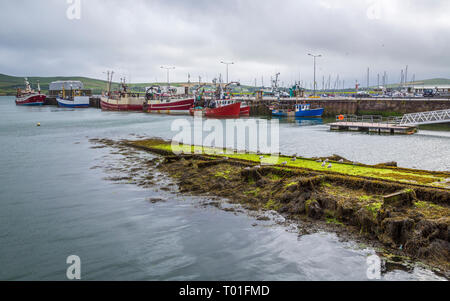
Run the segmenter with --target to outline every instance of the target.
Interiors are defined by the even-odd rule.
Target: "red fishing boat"
[[[232,99],[223,99],[217,101],[218,106],[221,107],[233,104],[240,103],[240,111],[239,115],[242,116],[250,116],[250,107],[249,105],[239,101]]]
[[[189,111],[194,104],[194,97],[185,97],[168,94],[161,93],[161,90],[159,86],[153,86],[147,90],[146,96],[146,100],[144,104],[144,112],[152,113],[167,114],[174,114],[189,113]]]
[[[237,118],[240,116],[240,112],[241,104],[239,103],[235,103],[233,104],[222,106],[220,106],[216,108],[207,108],[206,111],[206,117],[213,117],[218,118],[222,117],[231,118]]]
[[[250,106],[246,105],[244,107],[241,103],[240,114],[240,116],[244,116],[249,117],[250,115]]]
[[[176,99],[156,100],[148,101],[148,105],[144,111],[150,113],[177,113],[188,112],[194,103],[194,98],[183,98],[181,99]]]
[[[250,112],[250,108],[246,105],[242,106],[241,102],[231,99],[231,90],[228,86],[235,84],[239,86],[241,84],[237,82],[233,82],[224,86],[221,83],[217,84],[217,80],[213,80],[213,83],[216,84],[216,90],[211,97],[203,97],[204,91],[202,92],[198,91],[194,92],[194,96],[198,94],[197,100],[194,105],[190,110],[190,114],[194,116],[203,116],[217,118],[238,118],[241,116],[249,116]]]
[[[234,104],[238,102],[242,103],[241,104],[240,109],[240,116],[250,116],[250,106],[246,103],[233,99],[232,98],[232,91],[230,88],[231,85],[235,85],[240,86],[240,82],[232,82],[226,85],[225,86],[223,90],[221,86],[220,85],[218,92],[220,96],[220,100],[218,101],[220,105],[225,105]]]
[[[20,87],[17,91],[16,98],[15,103],[16,101],[16,105],[31,106],[39,106],[43,105],[46,99],[46,95],[42,94],[41,94],[39,81],[38,84],[38,90],[37,94],[33,89],[32,91],[31,86],[27,78],[25,78],[25,84],[26,88],[25,91],[21,91]]]
[[[213,108],[196,108],[192,107],[190,110],[190,114],[193,116],[204,116],[212,118],[239,118],[240,114],[240,109],[241,105],[239,102],[231,104],[228,105],[220,106]]]
[[[101,97],[101,109],[107,111],[143,111],[144,97],[140,97],[139,95],[129,95],[125,94],[115,95],[114,94],[106,97]]]
[[[109,92],[104,96],[101,97],[101,109],[107,111],[138,111],[142,112],[143,110],[145,98],[138,93],[129,92],[124,79],[121,83],[121,91]],[[112,74],[111,79],[108,84],[108,90],[110,90],[112,81]]]

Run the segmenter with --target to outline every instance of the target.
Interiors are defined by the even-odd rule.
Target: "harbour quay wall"
[[[335,116],[340,114],[367,115],[401,115],[409,113],[413,113],[431,111],[450,109],[450,99],[428,99],[420,98],[416,99],[386,98],[363,98],[359,99],[351,98],[319,98],[315,99],[309,98],[300,98],[298,99],[280,99],[278,108],[293,110],[296,103],[301,103],[305,102],[310,104],[314,107],[320,107],[325,109],[325,116]],[[255,100],[251,102],[251,115],[271,115],[269,108],[271,104],[278,103],[276,99],[265,99],[261,100]]]
[[[90,96],[89,99],[90,105],[88,106],[95,108],[101,108],[100,100],[100,96]],[[57,97],[48,96],[45,101],[44,104],[45,105],[54,106],[58,106],[58,104],[56,98]]]

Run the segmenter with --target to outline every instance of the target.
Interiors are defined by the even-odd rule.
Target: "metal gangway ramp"
[[[445,110],[435,111],[416,113],[409,114],[405,114],[401,120],[399,121],[399,125],[405,126],[408,125],[423,125],[428,124],[445,123],[450,122],[450,108]]]

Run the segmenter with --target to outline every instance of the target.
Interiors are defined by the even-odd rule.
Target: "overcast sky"
[[[166,81],[166,74],[160,66],[176,66],[171,75],[171,81],[186,81],[189,72],[196,82],[199,76],[208,81],[222,73],[225,78],[225,66],[220,64],[222,60],[236,62],[230,69],[230,80],[239,80],[244,84],[253,84],[256,77],[259,86],[263,76],[265,85],[269,85],[270,77],[280,71],[280,78],[286,85],[296,80],[301,80],[311,85],[313,78],[313,60],[307,53],[323,54],[317,61],[317,80],[320,88],[323,76],[344,79],[347,86],[354,86],[356,80],[366,85],[367,67],[371,69],[371,84],[377,84],[377,73],[388,72],[390,82],[399,82],[401,69],[409,64],[409,79],[415,74],[416,78],[450,77],[450,0],[320,0],[312,1],[290,0],[167,0],[163,1],[141,0],[81,0],[81,17],[72,20],[67,16],[76,16],[68,3],[77,0],[2,0],[0,6],[0,73],[18,76],[85,76],[105,79],[104,70],[115,70],[116,80],[123,75],[133,82]]]

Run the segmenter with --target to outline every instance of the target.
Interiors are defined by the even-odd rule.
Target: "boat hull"
[[[173,100],[166,102],[153,102],[149,103],[145,110],[146,112],[151,113],[167,114],[176,113],[187,113],[194,104],[194,98],[190,98],[188,99]]]
[[[120,100],[110,99],[102,97],[101,100],[101,109],[107,111],[143,111],[143,98],[142,101],[138,100],[133,101],[127,98],[121,99]]]
[[[272,113],[273,116],[278,117],[286,117],[288,116],[287,112],[278,110],[273,110]]]
[[[205,116],[211,118],[239,118],[240,116],[240,109],[241,105],[240,103],[236,103],[212,109],[208,108],[204,109],[199,109],[191,108],[189,113],[193,116]]]
[[[33,94],[35,95],[31,95],[22,97],[16,97],[16,105],[23,106],[42,106],[44,103],[46,99],[46,95],[40,94]]]
[[[241,105],[240,112],[240,116],[248,116],[246,117],[250,116],[250,107],[248,106],[242,107]]]
[[[236,104],[232,104],[225,106],[213,109],[207,108],[205,113],[206,117],[225,118],[236,118],[240,116],[240,113],[241,103],[234,103]]]
[[[322,109],[314,109],[302,111],[298,111],[295,113],[295,117],[322,117],[323,113],[324,113],[324,109],[320,108]]]
[[[69,100],[58,98],[57,99],[58,105],[59,107],[68,108],[88,108],[89,106],[89,97],[83,96],[75,96],[73,100]]]

